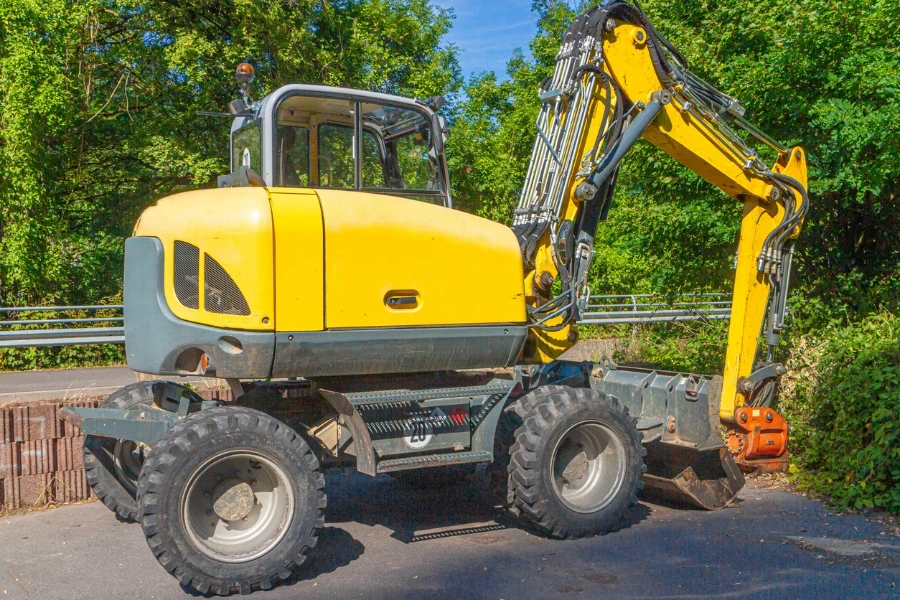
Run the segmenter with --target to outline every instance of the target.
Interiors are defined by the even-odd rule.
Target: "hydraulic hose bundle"
[[[691,73],[682,54],[656,30],[639,6],[615,0],[593,9],[577,18],[565,33],[553,75],[541,85],[542,106],[536,122],[538,133],[512,227],[519,240],[526,268],[533,269],[541,238],[549,232],[553,261],[560,276],[561,292],[529,309],[532,326],[555,331],[576,319],[589,294],[586,283],[598,221],[605,218],[615,186],[616,174],[621,160],[664,105],[672,102],[746,172],[772,186],[769,200],[780,202],[784,208],[783,219],[768,235],[758,257],[757,269],[768,276],[773,292],[767,328],[767,345],[774,346],[782,326],[794,236],[809,207],[805,187],[796,179],[769,169],[730,125],[738,127],[785,156],[787,150],[746,121],[741,103]],[[628,23],[646,31],[646,47],[662,89],[649,100],[626,97],[607,69],[603,41],[604,33],[613,31],[619,23]],[[564,215],[572,189],[580,204],[574,220]],[[595,140],[584,140],[592,119],[601,123]]]

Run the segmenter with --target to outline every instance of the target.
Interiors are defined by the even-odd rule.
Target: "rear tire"
[[[131,522],[136,521],[138,509],[136,497],[138,478],[145,457],[140,446],[130,441],[92,435],[87,435],[84,440],[83,449],[83,460],[88,482],[93,492],[105,505],[122,519]],[[112,394],[98,407],[106,409],[127,409],[142,405],[151,406],[154,399],[152,387],[155,381],[143,381],[124,386]]]
[[[616,399],[590,389],[577,389],[558,386],[543,386],[517,401],[516,410],[522,421],[510,450],[509,483],[513,512],[528,520],[537,529],[555,538],[568,539],[606,533],[619,528],[628,509],[637,502],[636,495],[643,486],[642,475],[646,470],[642,458],[646,453],[635,425],[636,421]]]
[[[306,441],[285,424],[261,412],[243,407],[220,407],[192,414],[169,430],[153,448],[141,472],[139,484],[140,522],[149,546],[161,565],[184,585],[204,594],[226,595],[268,589],[287,578],[305,561],[307,551],[316,545],[318,530],[324,525],[325,481],[317,460]]]

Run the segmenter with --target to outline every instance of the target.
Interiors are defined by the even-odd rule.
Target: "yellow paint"
[[[755,361],[761,327],[765,319],[770,286],[767,277],[757,271],[757,258],[766,237],[781,221],[784,213],[783,205],[769,200],[771,185],[744,169],[741,160],[703,124],[684,110],[676,94],[672,102],[662,107],[659,114],[643,134],[644,138],[737,200],[743,202],[745,207],[741,230],[722,397],[720,405],[720,418],[733,422],[735,409],[746,402],[737,391],[738,381],[751,373]],[[618,21],[616,29],[603,35],[605,59],[604,68],[631,102],[650,102],[664,88],[658,78],[648,51],[644,29]],[[523,359],[527,362],[550,362],[573,344],[569,340],[570,328],[557,332],[531,330]],[[535,269],[526,274],[525,283],[529,305],[535,306],[540,297],[533,281],[545,270],[555,277],[558,273],[553,260],[549,234],[545,234],[536,253]],[[602,86],[596,93],[586,125],[587,130],[577,157],[581,158],[600,132],[605,130],[607,123],[601,123],[603,92]],[[802,150],[795,148],[780,158],[772,170],[790,175],[806,186],[806,165]],[[578,207],[574,192],[581,180],[572,173],[562,208],[563,218],[571,218]],[[799,224],[793,235],[799,235]],[[564,113],[560,118],[564,120],[569,116]]]
[[[318,196],[314,190],[306,188],[271,188],[269,192],[274,223],[275,314],[277,330],[287,332],[321,331],[324,327],[324,240],[321,211]]]
[[[677,99],[662,107],[660,113],[643,134],[644,138],[729,195],[736,198],[746,195],[766,198],[770,187],[766,182],[748,174],[719,141],[711,136],[706,129],[687,113],[681,112]],[[634,102],[651,100],[654,93],[663,89],[655,71],[646,45],[635,45],[632,40],[637,27],[620,22],[613,32],[604,34],[604,49],[607,59],[607,69],[627,97]]]
[[[575,329],[574,324],[569,324],[558,331],[551,331],[534,328],[529,329],[527,342],[523,354],[521,362],[527,364],[542,364],[552,362],[573,345],[569,340],[569,333]],[[545,232],[539,242],[535,256],[535,269],[530,271],[526,274],[524,284],[527,291],[526,300],[530,306],[536,306],[540,293],[536,286],[535,278],[544,272],[549,272],[554,278],[559,275],[553,257],[549,231]],[[548,325],[557,325],[561,323],[561,317],[549,321]],[[569,207],[574,210],[574,203],[569,202]]]
[[[413,200],[384,195],[321,189],[319,195],[325,227],[326,269],[325,282],[326,328],[393,327],[524,323],[526,319],[521,255],[515,236],[507,227],[473,215]],[[395,309],[387,306],[388,295],[414,291],[419,296],[418,307],[411,309]]]
[[[272,219],[268,196],[265,189],[244,187],[192,191],[163,198],[143,213],[135,230],[135,235],[157,237],[162,241],[164,252],[164,284],[167,303],[174,314],[184,320],[222,328],[252,330],[273,330],[275,324],[272,250],[273,246]],[[207,253],[219,263],[231,277],[244,295],[251,312],[250,316],[217,314],[204,311],[201,285],[200,309],[189,309],[179,302],[174,291],[173,243],[176,239],[200,247],[200,277],[203,278],[203,254]]]
[[[759,335],[765,318],[770,289],[769,280],[757,268],[757,260],[766,237],[782,220],[784,209],[781,204],[758,198],[748,198],[745,202],[745,208],[741,228],[729,331],[719,415],[721,420],[734,423],[736,409],[746,404],[746,397],[738,389],[738,381],[752,372],[759,344]],[[807,178],[805,157],[801,148],[794,148],[777,162],[772,170],[791,176],[807,187]],[[801,197],[797,195],[797,202],[801,202]],[[799,225],[794,234],[799,233]]]

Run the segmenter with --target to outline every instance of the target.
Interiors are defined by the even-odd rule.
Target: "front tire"
[[[306,441],[285,424],[261,412],[243,407],[219,407],[190,415],[164,435],[149,454],[139,481],[140,521],[149,546],[163,567],[186,587],[195,588],[199,593],[225,595],[269,588],[287,578],[305,561],[307,551],[316,545],[318,530],[324,525],[325,481],[317,460]]]
[[[637,503],[636,495],[643,486],[642,475],[646,470],[642,457],[646,454],[636,424],[625,406],[597,391],[544,385],[517,401],[516,410],[522,421],[510,450],[509,479],[513,512],[529,520],[534,527],[552,537],[566,539],[606,533],[619,528],[628,509]]]

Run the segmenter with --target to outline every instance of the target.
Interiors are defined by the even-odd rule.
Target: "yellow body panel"
[[[761,179],[749,175],[721,142],[711,135],[706,127],[681,109],[675,97],[671,103],[664,105],[653,122],[643,133],[643,137],[693,171],[731,196],[737,198],[744,196],[767,197],[771,186]],[[650,55],[645,43],[637,43],[635,34],[640,28],[620,22],[614,31],[605,35],[603,44],[607,60],[606,67],[627,97],[634,101],[650,102],[653,93],[664,89],[654,69]]]
[[[526,321],[521,253],[515,236],[508,227],[476,216],[413,200],[391,196],[334,190],[317,190],[321,202],[325,231],[325,267],[326,328],[398,327],[522,323]],[[387,300],[391,298],[415,298],[414,302],[390,307]]]
[[[272,217],[267,192],[262,188],[241,187],[191,191],[163,198],[143,213],[135,229],[135,235],[158,237],[162,242],[165,256],[164,279],[165,295],[169,307],[176,316],[184,320],[222,328],[250,330],[274,330],[274,302]],[[186,308],[176,297],[174,287],[173,245],[177,239],[197,246],[200,251],[200,282],[204,281],[204,252],[208,254],[220,264],[231,277],[243,294],[250,309],[249,316],[205,312],[203,293],[199,295],[199,309]]]
[[[741,226],[739,247],[725,365],[722,396],[720,404],[720,420],[734,422],[735,410],[746,403],[746,397],[737,389],[740,379],[749,375],[753,369],[759,343],[760,329],[765,319],[770,286],[767,276],[757,269],[757,259],[767,236],[783,219],[784,209],[783,204],[759,199],[753,199],[746,202]],[[800,148],[796,148],[774,166],[773,171],[783,173],[794,178],[807,187],[807,175],[805,157]],[[796,195],[796,202],[802,202],[802,197]],[[793,235],[800,234],[798,225]]]
[[[324,240],[321,209],[318,196],[314,190],[302,188],[269,188],[274,225],[275,310],[277,330],[289,332],[319,331],[324,329],[325,310],[324,301]]]

